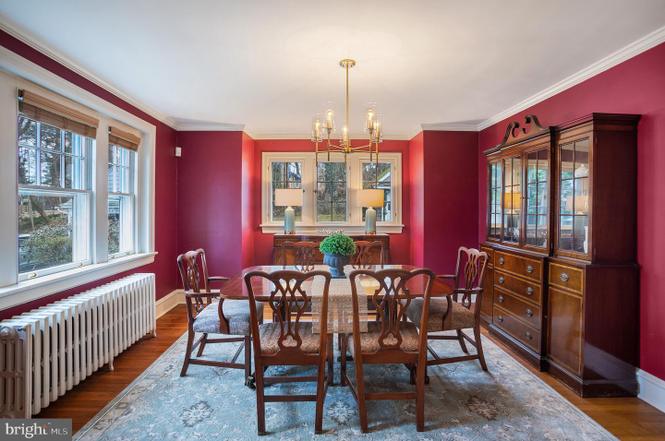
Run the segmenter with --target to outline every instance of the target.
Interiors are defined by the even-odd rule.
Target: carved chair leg
[[[419,363],[416,367],[416,426],[418,432],[424,432],[424,390],[425,386],[426,370],[427,366],[426,363]]]
[[[265,410],[264,379],[264,370],[260,363],[256,363],[255,370],[256,393],[257,401],[257,423],[258,435],[266,435],[265,420]]]
[[[481,367],[484,371],[488,371],[487,365],[484,356],[482,344],[481,339],[481,335],[479,323],[474,326],[474,335],[476,346],[477,353],[480,361]]]
[[[192,347],[195,335],[194,331],[189,331],[188,336],[187,343],[183,365],[180,375],[182,377],[186,375],[188,368],[191,355]]]
[[[356,383],[359,412],[361,430],[364,434],[368,432],[368,425],[366,403],[366,398],[364,378],[363,368],[362,363],[358,361],[359,355],[356,359],[355,369],[356,373]]]
[[[316,399],[315,424],[315,433],[320,434],[323,432],[322,427],[323,410],[325,398],[324,392],[325,392],[325,381],[326,362],[330,360],[330,356],[326,353],[325,359],[322,359],[318,367]]]
[[[464,353],[468,354],[469,353],[465,343],[464,338],[462,334],[462,331],[458,329],[456,331],[460,346]]]
[[[208,335],[207,333],[203,333],[203,335],[200,341],[200,343],[199,348],[197,353],[197,357],[201,357],[203,354],[203,352],[207,342]]]

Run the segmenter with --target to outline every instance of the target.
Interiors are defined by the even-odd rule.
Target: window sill
[[[57,293],[129,270],[152,263],[157,252],[150,252],[116,258],[103,263],[93,264],[82,267],[47,275],[33,279],[22,281],[17,284],[0,288],[0,311],[5,309]]]
[[[364,224],[296,224],[296,234],[323,234],[332,231],[341,231],[348,234],[362,234],[366,231]],[[400,224],[377,224],[377,233],[381,233],[398,234],[402,233],[404,225]],[[284,232],[284,227],[282,223],[275,224],[272,223],[268,224],[260,224],[263,234],[278,234]]]

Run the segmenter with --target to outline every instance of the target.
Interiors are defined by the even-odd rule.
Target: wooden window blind
[[[129,132],[121,130],[116,127],[110,126],[109,129],[109,143],[113,144],[130,149],[136,151],[138,150],[141,140],[141,138]]]
[[[28,118],[88,137],[95,138],[99,120],[91,116],[71,108],[29,91],[25,90],[18,90],[19,112]]]

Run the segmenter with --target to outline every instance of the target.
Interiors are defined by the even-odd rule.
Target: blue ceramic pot
[[[344,270],[344,266],[350,262],[350,256],[341,255],[335,254],[324,254],[323,263],[328,265],[330,273],[333,278],[345,278]]]

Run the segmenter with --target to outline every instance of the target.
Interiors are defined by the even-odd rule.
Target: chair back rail
[[[468,308],[471,306],[471,295],[474,294],[478,295],[479,289],[482,289],[482,283],[488,259],[488,254],[473,248],[459,247],[458,252],[455,273],[455,292],[453,296],[455,301],[460,301],[459,296],[462,295],[461,303]]]
[[[382,268],[384,264],[384,244],[380,241],[369,241],[359,240],[355,242],[356,248],[356,252],[352,258],[352,265],[354,269],[365,269],[373,265],[379,264]],[[378,263],[373,252],[374,250],[378,250]]]
[[[410,271],[398,269],[387,269],[379,271],[359,270],[351,271],[350,278],[352,291],[354,342],[355,348],[360,348],[360,327],[358,283],[362,277],[377,282],[378,286],[369,297],[377,312],[377,320],[380,331],[378,342],[381,351],[401,351],[402,335],[402,327],[406,326],[406,310],[408,306],[415,297],[411,292],[408,286],[409,281],[418,277],[425,277],[425,283],[423,307],[420,325],[426,327],[429,311],[429,305],[432,283],[435,277],[434,273],[428,269],[415,269]],[[427,339],[426,333],[421,333],[419,344],[420,350],[425,351]]]
[[[294,242],[286,242],[281,245],[282,257],[282,264],[284,268],[286,267],[288,258],[287,256],[290,249],[292,250],[294,258],[294,265],[299,271],[306,272],[312,271],[317,261],[317,257],[316,255],[319,248],[319,243],[312,241],[298,241]]]
[[[311,291],[315,277],[323,277],[324,281],[321,294],[320,325],[320,348],[324,348],[326,342],[328,303],[328,296],[331,278],[330,274],[325,271],[313,271],[307,272],[288,270],[281,270],[270,273],[259,271],[253,271],[245,274],[244,279],[247,290],[250,308],[250,316],[254,348],[257,355],[262,354],[259,327],[260,320],[256,313],[256,301],[252,281],[256,278],[267,280],[273,287],[270,294],[270,299],[267,303],[273,311],[273,318],[279,325],[278,352],[273,356],[277,356],[281,353],[297,353],[304,354],[301,348],[303,342],[300,331],[301,319],[304,313],[310,309],[312,300]]]

